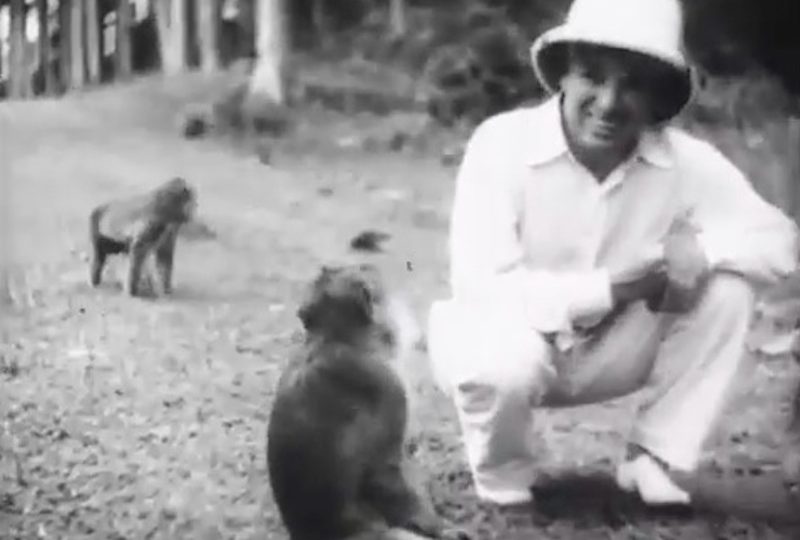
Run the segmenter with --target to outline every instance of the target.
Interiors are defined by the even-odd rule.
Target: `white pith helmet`
[[[566,43],[580,43],[625,50],[644,55],[670,68],[665,72],[675,74],[658,87],[664,104],[656,113],[656,122],[668,120],[678,114],[689,101],[692,94],[692,73],[682,49],[683,35],[683,13],[679,0],[574,0],[564,23],[541,34],[533,44],[530,50],[533,67],[539,80],[550,93],[557,92],[566,67]]]

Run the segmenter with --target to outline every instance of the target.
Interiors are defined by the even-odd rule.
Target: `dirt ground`
[[[1,539],[286,539],[268,488],[265,461],[265,431],[274,381],[300,328],[295,313],[298,291],[323,263],[350,259],[348,240],[366,227],[391,233],[385,254],[371,256],[407,295],[421,321],[431,300],[446,293],[445,234],[455,168],[441,165],[437,153],[364,151],[350,143],[365,125],[378,130],[391,122],[383,117],[350,119],[318,111],[304,113],[294,136],[272,149],[269,165],[225,142],[181,140],[173,124],[181,91],[198,83],[151,80],[52,101],[0,104],[0,173],[2,177],[2,250],[17,306],[3,309],[0,369],[0,534]],[[610,474],[622,451],[636,405],[636,396],[600,405],[539,413],[542,476],[536,487],[538,528],[529,538],[579,539],[756,539],[800,538],[797,508],[781,489],[780,463],[789,400],[798,370],[788,359],[753,361],[752,369],[709,450],[702,470],[693,484],[698,505],[691,513],[653,512],[614,490]],[[87,285],[86,240],[88,211],[97,201],[142,190],[176,174],[198,186],[200,226],[192,227],[177,250],[175,295],[165,300],[131,300],[120,294],[120,266],[110,268],[104,286],[94,291]],[[438,510],[473,531],[476,539],[508,538],[506,523],[492,508],[477,502],[467,475],[452,408],[431,384],[424,352],[418,352],[405,367],[414,396],[411,436],[417,443],[413,459],[421,464]]]

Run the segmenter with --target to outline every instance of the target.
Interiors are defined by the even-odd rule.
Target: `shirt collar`
[[[540,105],[539,112],[535,119],[536,126],[529,126],[535,131],[528,138],[528,163],[533,166],[540,165],[569,153],[568,145],[561,126],[560,109],[560,96],[555,96]]]
[[[535,136],[529,138],[527,164],[534,166],[541,165],[556,158],[566,155],[572,158],[561,123],[560,96],[554,96],[540,106],[540,114],[536,119]],[[632,159],[641,159],[657,167],[668,169],[673,167],[674,163],[671,146],[663,129],[652,129],[644,132],[641,137]]]

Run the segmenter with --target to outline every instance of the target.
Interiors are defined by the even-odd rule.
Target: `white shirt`
[[[713,269],[738,272],[756,283],[772,283],[794,270],[798,245],[797,229],[793,222],[757,194],[740,171],[713,146],[672,127],[645,133],[636,151],[601,184],[570,154],[561,126],[558,98],[552,98],[539,106],[503,113],[488,119],[473,132],[457,177],[450,232],[451,285],[454,298],[465,302],[502,301],[526,319],[532,328],[544,332],[570,333],[576,321],[596,319],[611,310],[609,270],[661,253],[661,243],[673,221],[684,218],[700,230],[700,242]]]

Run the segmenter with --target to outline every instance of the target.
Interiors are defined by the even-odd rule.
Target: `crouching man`
[[[691,97],[690,69],[681,51],[683,16],[677,0],[575,0],[564,24],[541,35],[530,49],[535,73],[554,96],[538,106],[500,114],[483,122],[470,139],[457,177],[450,232],[451,298],[434,301],[429,318],[429,348],[436,378],[455,403],[477,494],[483,499],[511,507],[529,501],[536,473],[532,442],[535,436],[534,408],[581,405],[619,397],[649,386],[630,435],[628,453],[616,472],[619,485],[651,504],[689,504],[689,493],[674,481],[674,471],[691,472],[698,464],[703,445],[722,410],[742,361],[746,334],[759,287],[776,281],[795,268],[798,231],[789,219],[758,196],[742,173],[712,146],[667,125],[684,107]]]

